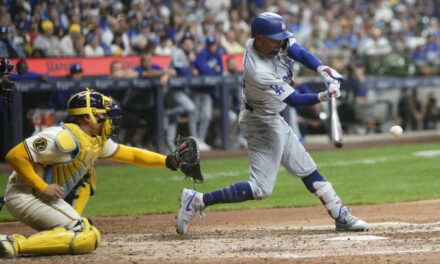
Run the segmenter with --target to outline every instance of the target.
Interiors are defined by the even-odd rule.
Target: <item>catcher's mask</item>
[[[117,141],[122,118],[121,109],[119,105],[115,100],[96,91],[87,89],[72,96],[67,103],[67,108],[68,116],[88,115],[95,124],[100,123],[104,123],[101,133],[101,136],[103,140],[110,138],[115,141]],[[99,113],[105,114],[105,118],[97,119],[94,116]]]

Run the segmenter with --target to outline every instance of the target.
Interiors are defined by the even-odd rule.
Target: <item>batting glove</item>
[[[340,88],[340,84],[343,79],[343,77],[335,70],[327,66],[322,65],[318,67],[317,71],[324,81],[327,87],[329,93],[337,98],[341,96]]]

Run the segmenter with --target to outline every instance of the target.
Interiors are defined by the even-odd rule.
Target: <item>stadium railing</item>
[[[86,87],[100,91],[135,89],[153,89],[155,98],[155,128],[156,142],[155,146],[157,151],[162,152],[166,151],[164,127],[164,89],[155,80],[139,79],[112,79],[90,78],[79,81],[75,81],[64,79],[54,79],[47,82],[18,82],[13,95],[13,102],[11,108],[2,114],[9,116],[3,119],[4,143],[3,150],[6,151],[24,139],[24,116],[23,94],[30,92],[48,92],[74,90]],[[208,76],[186,77],[174,77],[169,80],[168,89],[175,89],[184,86],[190,88],[214,88],[220,101],[221,119],[221,137],[223,150],[231,150],[231,144],[229,136],[230,126],[228,118],[228,112],[231,106],[230,97],[231,91],[241,86],[242,82],[242,74],[227,76]],[[402,78],[396,77],[368,78],[364,84],[367,89],[378,91],[384,91],[388,89],[403,89],[423,87],[440,87],[440,76],[432,77],[418,77]],[[308,80],[312,85],[318,87],[323,84],[318,81]]]

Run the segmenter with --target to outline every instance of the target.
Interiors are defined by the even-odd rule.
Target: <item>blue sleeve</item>
[[[151,69],[154,70],[163,70],[163,69],[160,65],[156,64],[152,64],[152,65]]]
[[[287,55],[291,58],[299,62],[308,68],[314,71],[316,71],[319,66],[323,64],[318,57],[317,57],[309,51],[306,49],[300,46],[299,44],[295,43],[289,47],[287,51]]]
[[[143,70],[141,66],[138,66],[134,68],[134,72],[135,70],[138,74],[138,77],[141,78],[142,76]]]
[[[194,65],[198,70],[200,74],[204,74],[209,73],[209,69],[207,65],[207,54],[206,54],[203,49],[197,56],[195,61],[194,64]]]
[[[177,67],[173,68],[176,70],[178,76],[192,76],[192,72],[190,68]]]
[[[222,56],[220,52],[218,52],[218,58],[220,69],[221,69],[220,73],[217,74],[222,74],[224,69],[223,66]]]
[[[291,106],[295,107],[298,106],[303,106],[312,105],[316,104],[320,102],[318,98],[318,94],[309,94],[311,93],[304,94],[300,94],[296,92],[292,92],[284,101],[284,102]]]

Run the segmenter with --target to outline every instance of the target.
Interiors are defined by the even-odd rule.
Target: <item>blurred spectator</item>
[[[417,95],[417,91],[414,87],[414,89],[406,89],[402,90],[402,93],[398,103],[397,121],[402,127],[406,131],[414,131],[418,130],[422,128],[423,115],[421,111],[421,104],[418,100]]]
[[[155,121],[154,108],[155,104],[154,97],[154,89],[143,90],[137,89],[129,89],[125,94],[122,103],[123,108],[130,117],[132,119],[136,119],[137,124],[141,124],[141,126],[131,131],[132,135],[126,135],[126,138],[130,144],[137,145],[137,146],[154,145],[154,134]],[[164,69],[160,66],[152,62],[152,51],[150,50],[141,54],[140,59],[140,65],[134,68],[137,73],[139,78],[155,79],[159,80],[159,85],[163,87],[167,85],[169,78],[176,75],[175,69]],[[138,136],[134,136],[137,132],[141,134]],[[148,129],[146,129],[146,125],[148,125]],[[136,139],[130,139],[133,137]]]
[[[245,148],[247,145],[246,139],[242,135],[238,125],[238,116],[242,103],[242,93],[243,87],[241,84],[236,87],[229,87],[230,91],[230,98],[231,96],[230,105],[231,109],[229,112],[229,119],[231,123],[231,140],[233,148]],[[235,56],[229,56],[226,60],[226,70],[223,75],[230,76],[237,76],[242,74],[242,72],[238,70],[238,62]],[[221,131],[220,127],[217,131]]]
[[[168,148],[172,153],[175,149],[175,145],[174,143],[177,132],[179,117],[184,114],[187,114],[188,118],[188,128],[190,136],[197,136],[195,110],[195,106],[188,94],[187,87],[181,87],[181,89],[174,88],[167,93],[167,108],[165,112],[167,122],[166,127],[167,142]],[[195,59],[194,48],[194,39],[191,33],[186,32],[180,41],[180,47],[173,50],[170,63],[169,68],[175,70],[178,76],[193,76],[192,64]]]
[[[130,37],[133,48],[137,53],[141,53],[145,51],[148,46],[151,45],[152,39],[151,41],[150,37],[152,34],[151,29],[150,31],[150,26],[146,20],[144,20],[140,23],[139,28],[139,32],[136,32],[131,38]],[[127,54],[130,50],[126,50]]]
[[[20,46],[16,44],[11,40],[10,33],[10,28],[5,26],[1,26],[0,29],[0,57],[19,58],[24,58],[25,54]]]
[[[436,96],[434,92],[430,92],[427,97],[423,104],[422,108],[423,110],[423,129],[436,129],[439,127],[440,121],[440,112],[439,108],[437,104],[437,100]]]
[[[60,43],[58,39],[54,34],[54,28],[53,24],[50,20],[46,20],[41,23],[41,27],[43,31],[43,33],[39,35],[38,36],[35,40],[33,44],[34,44],[34,49],[36,49],[40,50],[44,53],[44,57],[59,57],[63,55],[63,53],[61,49]]]
[[[91,33],[91,36],[89,36],[88,44],[84,47],[85,56],[88,57],[103,57],[104,55],[104,50],[101,46],[100,44],[100,40],[98,34]]]
[[[70,74],[66,77],[69,78],[73,80],[81,80],[83,77],[83,70],[80,64],[76,63],[72,65],[71,64],[70,70]]]
[[[161,36],[160,39],[159,45],[157,45],[154,51],[154,54],[160,56],[170,56],[172,53],[172,41],[165,35],[163,36]]]
[[[428,32],[427,37],[426,44],[418,46],[415,50],[412,55],[417,67],[420,74],[425,76],[429,76],[436,75],[440,73],[440,48],[439,39],[434,32]]]
[[[63,52],[64,56],[69,57],[71,57],[80,56],[80,55],[77,51],[74,46],[75,41],[79,38],[82,44],[81,27],[79,24],[73,24],[71,25],[70,25],[68,34],[63,37],[60,42],[61,49]]]
[[[113,61],[110,66],[110,78],[134,78],[138,77],[138,73],[132,69],[124,69],[122,63],[119,61]]]
[[[83,38],[77,38],[73,40],[73,47],[78,57],[85,57],[85,51],[84,47]]]
[[[196,45],[196,51],[199,51],[204,48],[206,41],[206,39],[214,34],[215,26],[208,21],[206,20],[205,20],[201,23],[201,27],[199,29],[198,27],[197,35],[198,43],[200,43]]]
[[[53,109],[57,111],[62,111],[59,113],[65,113],[66,108],[68,100],[69,100],[72,95],[78,92],[77,90],[68,90],[64,91],[57,91],[52,93],[49,102],[49,108]],[[83,76],[83,70],[80,64],[76,63],[71,65],[69,73],[66,77],[66,78],[71,80],[78,81],[82,80]],[[78,85],[77,84],[78,89],[80,89]]]
[[[38,29],[38,25],[39,25],[37,21],[33,20],[34,21],[31,21],[29,28],[24,34],[30,45],[30,48],[28,52],[28,55],[32,53],[33,44],[35,40],[38,36],[39,34]]]
[[[364,36],[364,38],[360,40],[358,51],[359,55],[364,55],[376,57],[383,56],[388,54],[392,52],[391,46],[387,38],[382,35],[381,29],[376,27],[369,28],[368,34]]]
[[[231,30],[227,32],[226,33],[226,38],[224,44],[225,50],[226,48],[227,53],[232,54],[242,54],[244,51],[244,46],[241,45],[237,40],[237,36],[235,32],[236,31]]]
[[[208,151],[212,148],[205,142],[211,119],[212,113],[212,107],[213,101],[211,95],[213,92],[211,87],[207,87],[197,90],[193,88],[192,97],[196,106],[196,117],[198,124],[196,137],[199,141],[200,145],[200,149]],[[221,75],[223,72],[223,66],[221,54],[218,49],[215,37],[211,36],[206,39],[206,47],[198,54],[194,64],[195,68],[200,75]]]
[[[379,123],[375,115],[375,104],[369,102],[367,94],[368,90],[366,89],[364,84],[366,80],[365,72],[365,68],[361,59],[356,59],[349,67],[349,72],[348,76],[349,80],[354,83],[354,87],[349,88],[354,90],[354,117],[355,121],[359,122],[367,127],[366,133],[372,133],[379,132],[378,127]]]
[[[36,80],[47,81],[48,79],[47,75],[40,74],[29,70],[27,62],[23,59],[21,59],[17,62],[16,67],[16,73],[11,74],[9,78],[13,81],[17,81]]]
[[[122,33],[120,32],[115,32],[113,36],[113,40],[111,45],[110,48],[111,54],[114,56],[127,56],[129,53],[129,49],[125,47],[122,37]]]
[[[159,79],[159,84],[163,86],[167,85],[169,78],[176,75],[176,71],[173,69],[164,69],[160,66],[156,64],[152,63],[152,52],[150,51],[146,51],[140,56],[141,65],[136,67],[134,70],[139,73],[138,74],[139,78]]]

